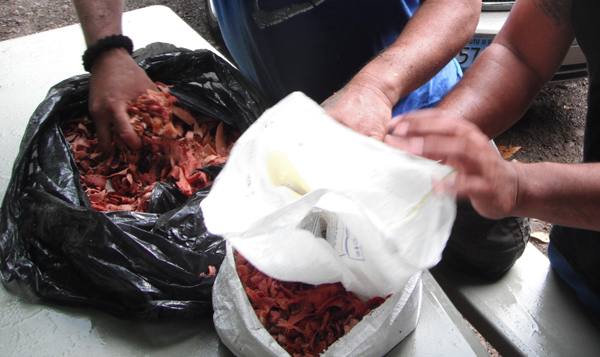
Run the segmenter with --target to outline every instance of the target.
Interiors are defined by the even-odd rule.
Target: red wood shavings
[[[237,272],[250,301],[260,321],[277,342],[292,356],[318,356],[332,344],[345,334],[374,309],[380,306],[386,299],[379,297],[373,298],[366,302],[362,302],[352,292],[347,292],[341,283],[316,285],[318,286],[301,283],[279,281],[265,275],[252,266],[246,259],[236,252],[235,256]]]
[[[214,266],[210,265],[208,266],[209,272],[208,274],[203,272],[198,275],[201,277],[211,277],[216,276],[216,268]]]
[[[118,136],[113,135],[113,144],[110,156],[106,158],[96,150],[98,140],[96,135],[94,123],[89,118],[77,118],[66,121],[63,128],[67,141],[71,144],[78,167],[82,186],[92,202],[92,208],[102,211],[125,210],[145,212],[155,182],[164,182],[175,183],[183,194],[189,197],[196,191],[211,183],[204,172],[199,170],[205,166],[222,164],[226,161],[233,144],[240,135],[221,122],[207,117],[195,118],[184,109],[176,106],[178,100],[170,94],[167,86],[157,82],[158,91],[149,90],[130,103],[127,108],[133,128],[142,137],[143,149],[135,151],[130,150]]]

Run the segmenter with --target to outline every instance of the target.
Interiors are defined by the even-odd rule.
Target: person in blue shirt
[[[471,36],[472,16],[476,7],[465,8],[477,2],[446,1],[442,4],[435,1],[426,1],[420,9],[418,0],[390,0],[368,1],[327,0],[323,1],[271,0],[252,1],[236,0],[215,1],[215,9],[219,20],[221,32],[228,49],[242,72],[254,81],[274,103],[291,92],[300,90],[320,104],[341,88],[356,91],[360,85],[374,86],[394,104],[392,115],[418,108],[431,107],[463,76],[459,64],[451,58],[464,41]],[[471,14],[466,19],[458,15],[469,9]],[[381,58],[372,59],[381,53]],[[449,8],[454,14],[447,14]]]

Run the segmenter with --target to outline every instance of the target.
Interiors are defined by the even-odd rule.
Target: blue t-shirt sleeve
[[[434,77],[422,86],[405,97],[400,99],[400,101],[394,106],[392,115],[395,116],[413,110],[434,107],[443,97],[462,77],[463,73],[461,68],[456,59],[454,59],[449,63]]]

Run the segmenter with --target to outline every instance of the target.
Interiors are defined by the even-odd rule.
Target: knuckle
[[[93,115],[98,115],[98,113],[100,113],[103,107],[98,101],[94,100],[90,100],[88,107],[90,112]]]

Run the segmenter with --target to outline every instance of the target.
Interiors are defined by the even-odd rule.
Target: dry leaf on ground
[[[497,147],[501,155],[504,159],[507,159],[511,157],[518,151],[521,149],[521,146],[500,146],[502,145],[498,146]]]
[[[545,243],[549,243],[549,233],[539,231],[541,232],[535,232],[531,233],[531,237],[541,242]]]

